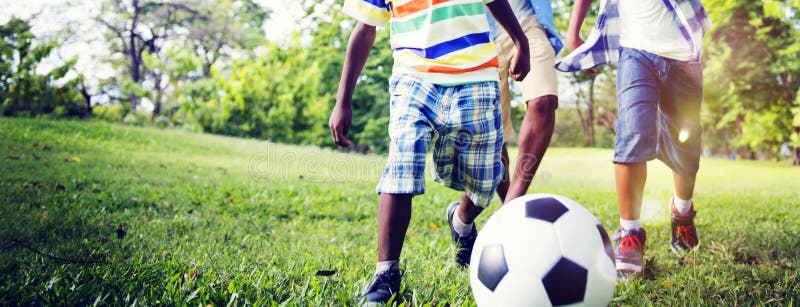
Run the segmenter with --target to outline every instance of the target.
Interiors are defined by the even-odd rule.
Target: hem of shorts
[[[487,208],[491,202],[493,194],[496,192],[494,191],[489,194],[488,201],[483,205],[477,204],[479,203],[475,201],[477,194],[473,192],[467,192],[465,186],[453,186],[451,182],[447,182],[443,180],[435,179],[433,180],[437,182],[444,187],[452,189],[459,192],[463,192],[467,194],[475,205],[482,208]]]
[[[648,162],[656,159],[656,157],[642,158],[620,158],[616,157],[611,161],[616,164],[619,163],[631,163]]]
[[[424,188],[420,189],[404,190],[394,190],[383,188],[379,186],[375,189],[377,195],[383,194],[381,193],[394,194],[412,194],[413,196],[420,195],[425,193],[425,189]]]
[[[527,110],[528,104],[528,102],[533,100],[547,96],[556,96],[557,98],[558,94],[556,93],[552,93],[549,91],[543,91],[540,93],[542,94],[538,93],[530,96],[536,96],[531,98],[527,98],[523,93],[522,97],[524,101],[522,102]]]

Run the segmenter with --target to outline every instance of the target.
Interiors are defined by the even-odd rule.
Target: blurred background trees
[[[135,125],[152,125],[291,143],[332,146],[327,129],[327,119],[334,100],[349,34],[355,22],[340,12],[342,0],[302,1],[303,12],[292,33],[281,33],[282,39],[267,39],[280,29],[270,29],[265,23],[282,12],[274,11],[257,0],[104,0],[86,21],[97,32],[107,51],[98,61],[111,68],[109,78],[81,74],[75,58],[48,61],[67,39],[67,35],[44,38],[31,34],[31,22],[13,17],[0,26],[0,105],[4,116],[92,117]],[[778,159],[782,145],[800,148],[800,10],[800,0],[703,0],[715,26],[704,41],[705,79],[703,118],[705,154],[753,159]],[[612,147],[616,117],[615,66],[600,67],[597,74],[560,74],[561,95],[554,146]],[[385,152],[388,141],[388,79],[391,73],[392,61],[388,29],[379,33],[354,95],[354,121],[350,133],[360,152]],[[558,29],[565,33],[572,0],[553,0]],[[597,0],[583,29],[588,34],[597,12]],[[523,105],[512,120],[520,123]]]

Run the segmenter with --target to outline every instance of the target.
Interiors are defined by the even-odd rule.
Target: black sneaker
[[[398,268],[392,268],[379,274],[376,274],[372,282],[359,299],[359,305],[363,306],[378,305],[384,305],[389,302],[397,299],[397,295],[400,291],[401,277],[403,276],[403,272]]]
[[[671,218],[671,235],[670,246],[673,252],[678,255],[688,252],[699,244],[696,228],[693,221],[696,214],[694,207],[685,215],[679,215],[675,209],[673,202],[670,206]]]
[[[612,238],[616,243],[615,257],[616,259],[615,265],[619,279],[624,279],[636,278],[642,274],[644,266],[644,248],[646,241],[646,233],[643,227],[638,230],[626,230],[619,228]]]
[[[450,204],[447,210],[447,220],[450,227],[451,235],[453,241],[458,249],[456,255],[456,262],[462,266],[469,266],[472,251],[478,232],[473,222],[473,228],[468,236],[460,236],[453,226],[453,219],[460,202],[457,201]]]

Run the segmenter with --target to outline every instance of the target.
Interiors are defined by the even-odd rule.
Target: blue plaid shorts
[[[501,160],[501,152],[503,141],[498,88],[497,82],[485,82],[451,86],[444,86],[427,83],[416,77],[401,74],[392,76],[390,80],[390,118],[389,131],[390,141],[387,165],[376,189],[378,193],[405,194],[424,194],[424,171],[428,149],[433,141],[433,164],[432,175],[434,180],[447,187],[460,191],[465,191],[477,206],[487,207],[504,172]]]

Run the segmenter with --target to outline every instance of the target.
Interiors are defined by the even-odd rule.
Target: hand
[[[575,37],[571,38],[567,38],[566,42],[566,46],[570,52],[575,50],[582,45],[583,45],[584,41],[579,37]]]
[[[522,49],[519,44],[516,49],[517,50],[511,66],[509,69],[509,75],[516,81],[521,81],[526,77],[530,70],[530,55],[529,50],[527,47],[527,41],[526,44]]]
[[[338,145],[349,148],[353,145],[347,138],[348,131],[352,122],[352,108],[348,105],[337,102],[332,111],[329,121],[329,126],[333,140]]]
[[[574,51],[575,50],[579,47],[584,44],[584,41],[579,37],[568,37],[566,41],[566,46],[570,52]],[[587,69],[587,73],[591,75],[597,74],[596,70],[592,68],[593,69]]]

